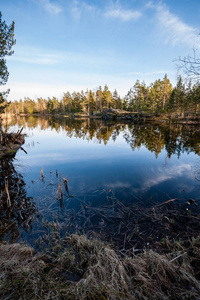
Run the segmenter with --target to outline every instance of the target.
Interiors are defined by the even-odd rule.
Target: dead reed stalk
[[[59,183],[57,191],[58,195],[58,199],[61,200],[63,199],[62,182],[61,179],[61,174],[59,178]]]
[[[8,181],[6,179],[5,182],[5,189],[7,196],[7,206],[10,207],[11,207],[11,203],[9,191],[8,185]]]
[[[41,178],[44,179],[44,177],[43,166],[42,169],[40,171]]]

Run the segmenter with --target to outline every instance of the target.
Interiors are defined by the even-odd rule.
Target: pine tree
[[[2,15],[0,11],[0,85],[5,85],[8,79],[9,73],[7,68],[6,63],[5,57],[13,54],[12,48],[13,46],[16,42],[14,38],[14,20],[10,26],[8,26],[2,19]],[[0,113],[2,113],[6,105],[5,101],[5,97],[9,92],[9,90],[3,93],[0,93]]]
[[[96,92],[96,96],[95,94],[96,98],[96,111],[98,111],[98,109],[101,113],[102,109],[102,89],[100,85]]]
[[[0,11],[0,85],[5,85],[8,79],[9,74],[7,69],[5,57],[13,54],[12,47],[16,42],[14,38],[14,20],[10,26],[8,26],[2,19],[2,15]],[[0,93],[0,113],[1,115],[4,111],[4,110],[7,105],[7,103],[5,99],[7,95],[9,92],[9,90]],[[0,120],[0,141],[1,143],[3,139],[3,135],[1,121],[1,117]]]
[[[105,85],[102,95],[102,102],[104,110],[106,108],[108,109],[111,105],[112,107],[112,104],[113,100],[112,95],[107,85]]]

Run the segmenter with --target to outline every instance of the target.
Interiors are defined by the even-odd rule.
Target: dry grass
[[[145,251],[139,255],[136,255],[120,257],[115,250],[108,245],[94,238],[89,239],[84,235],[71,235],[70,237],[63,239],[62,251],[58,253],[52,251],[51,255],[44,254],[37,254],[32,248],[19,244],[14,244],[10,245],[4,244],[0,244],[0,298],[3,299],[136,299],[140,300],[151,299],[159,300],[170,299],[199,299],[200,291],[200,284],[197,279],[198,275],[197,268],[193,267],[200,265],[199,239],[191,240],[188,249],[184,249],[184,255],[180,255],[181,252],[175,252],[165,255],[161,255],[151,250]]]

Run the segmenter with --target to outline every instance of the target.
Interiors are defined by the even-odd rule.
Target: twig
[[[167,204],[174,201],[179,200],[178,198],[173,198],[175,199],[171,199],[164,202],[153,207],[156,208],[154,207],[159,207],[163,205]]]
[[[22,147],[20,147],[21,150],[25,152],[25,154],[28,154],[26,150]]]
[[[16,139],[21,133],[23,129],[23,126],[17,133],[17,134],[15,138]]]
[[[172,262],[184,255],[188,253],[186,252],[185,252],[181,254],[169,261]]]

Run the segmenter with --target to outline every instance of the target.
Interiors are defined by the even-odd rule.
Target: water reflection
[[[174,154],[180,157],[181,153],[188,153],[193,152],[199,155],[200,151],[200,129],[197,125],[167,124],[138,124],[130,123],[126,124],[122,123],[106,123],[101,120],[95,119],[73,119],[50,117],[32,117],[34,116],[26,117],[25,116],[4,120],[3,124],[9,131],[9,127],[18,124],[18,126],[31,129],[38,128],[42,130],[53,129],[58,133],[62,131],[65,131],[67,137],[79,138],[85,140],[95,140],[95,142],[100,143],[107,144],[109,140],[115,141],[120,134],[123,133],[123,137],[133,150],[139,149],[144,145],[150,152],[154,152],[156,159],[163,149],[165,149],[167,153],[167,157],[169,158]]]
[[[33,213],[36,208],[33,203],[37,205],[40,216],[33,225],[32,235],[33,241],[48,229],[45,224],[50,221],[54,228],[56,223],[62,232],[74,232],[78,229],[83,230],[87,228],[94,231],[95,225],[98,233],[103,228],[107,228],[107,222],[115,219],[116,226],[113,232],[117,230],[121,236],[122,229],[120,221],[123,204],[128,208],[139,204],[143,207],[150,207],[156,203],[161,203],[172,198],[179,198],[182,204],[190,198],[199,201],[199,183],[194,177],[198,178],[198,166],[194,170],[196,174],[192,174],[192,168],[199,155],[200,147],[200,129],[196,126],[155,124],[107,123],[97,119],[73,119],[49,117],[43,118],[30,116],[4,121],[4,126],[10,131],[14,130],[13,126],[24,127],[24,131],[28,134],[24,147],[28,153],[28,156],[21,151],[17,153],[18,166],[11,161],[5,163],[10,164],[9,168],[2,163],[2,178],[8,177],[8,173],[12,173],[11,179],[10,194],[14,185],[16,187],[18,202],[14,201],[14,193],[11,207],[15,207],[16,213],[8,209],[7,196],[5,189],[5,181],[2,185],[4,212],[8,221],[3,227],[9,229],[13,221],[17,228],[11,238],[13,240],[20,235],[20,228],[27,229]],[[2,231],[2,237],[9,233]],[[1,220],[5,217],[2,211]],[[67,179],[67,186],[63,178]],[[43,169],[43,176],[40,175]]]
[[[1,177],[0,186],[0,242],[4,239],[11,242],[15,242],[19,238],[22,231],[27,231],[31,224],[33,215],[37,210],[32,198],[31,197],[27,197],[26,186],[22,176],[15,169],[13,162],[13,157],[8,158],[0,159],[0,179]]]

